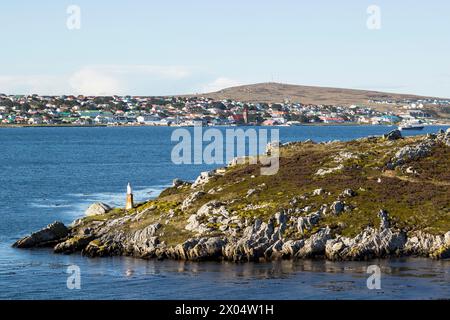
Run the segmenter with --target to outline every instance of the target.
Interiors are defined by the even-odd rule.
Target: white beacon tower
[[[130,182],[129,184],[128,182],[127,189],[126,201],[126,205],[125,209],[128,210],[133,209],[134,205],[132,189]]]

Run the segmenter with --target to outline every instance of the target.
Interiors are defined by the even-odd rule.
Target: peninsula
[[[135,205],[130,209],[116,208],[100,203],[91,206],[84,217],[67,226],[57,222],[16,242],[14,246],[20,248],[52,247],[56,253],[72,254],[77,252],[89,257],[126,256],[145,258],[195,260],[266,261],[281,259],[325,258],[331,260],[361,260],[394,256],[422,256],[439,259],[450,258],[450,148],[450,130],[424,136],[402,137],[400,131],[395,130],[383,136],[362,138],[354,141],[317,143],[310,141],[283,144],[280,148],[280,169],[275,176],[260,175],[260,164],[231,164],[227,167],[204,173],[193,183],[177,180],[155,199]]]

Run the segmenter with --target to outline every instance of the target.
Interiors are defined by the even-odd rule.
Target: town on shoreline
[[[228,99],[223,100],[201,97],[143,97],[121,96],[58,96],[22,95],[8,95],[0,94],[0,127],[32,127],[65,126],[71,127],[84,126],[190,126],[199,124],[210,126],[260,125],[267,126],[324,125],[376,125],[385,124],[392,125],[406,121],[419,121],[425,124],[449,124],[448,120],[436,116],[425,106],[439,104],[449,109],[450,101],[409,100],[387,101],[385,103],[398,105],[397,111],[380,111],[368,105],[375,102],[369,100],[367,105],[353,105],[349,106],[335,105],[322,105],[295,103],[287,100],[279,103],[250,103]]]

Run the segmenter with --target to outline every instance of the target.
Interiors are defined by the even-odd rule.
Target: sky
[[[106,95],[165,95],[210,92],[231,86],[271,81],[294,84],[375,90],[443,97],[450,97],[450,0],[411,1],[403,0],[345,0],[339,1],[327,0],[229,0],[225,1],[211,0],[122,0],[68,0],[17,0],[0,2],[0,93],[57,95],[65,94]]]

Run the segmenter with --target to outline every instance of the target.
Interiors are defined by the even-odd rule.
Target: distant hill
[[[295,85],[276,83],[260,83],[258,84],[246,85],[228,88],[215,92],[202,94],[202,96],[209,97],[215,99],[230,99],[248,102],[265,102],[270,103],[281,102],[288,100],[291,102],[300,102],[306,104],[336,104],[349,106],[353,104],[357,105],[360,104],[369,105],[368,101],[371,99],[383,100],[381,99],[393,99],[397,100],[401,99],[418,98],[435,98],[433,97],[426,97],[409,94],[398,94],[373,91],[349,89],[321,87]],[[376,105],[372,105],[381,109],[390,107]]]

